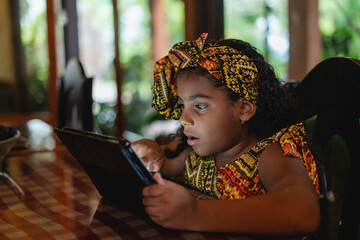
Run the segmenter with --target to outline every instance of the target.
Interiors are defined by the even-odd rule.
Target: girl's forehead
[[[201,86],[204,87],[212,87],[211,79],[210,79],[207,77],[198,73],[192,71],[188,71],[178,75],[176,79],[176,83],[177,87],[178,88],[182,86],[186,86],[197,87]]]
[[[187,99],[194,99],[194,97],[199,97],[206,98],[210,99],[219,97],[220,95],[224,95],[225,97],[225,91],[221,88],[216,87],[212,84],[211,79],[210,79],[205,76],[197,74],[185,75],[185,74],[177,78],[177,85],[178,97],[184,100]]]

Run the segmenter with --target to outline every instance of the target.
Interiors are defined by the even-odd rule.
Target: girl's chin
[[[203,157],[209,156],[213,155],[213,153],[207,150],[203,149],[199,148],[201,147],[196,146],[192,146],[193,149],[196,154]]]

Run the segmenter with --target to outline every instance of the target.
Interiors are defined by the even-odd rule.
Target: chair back
[[[360,195],[356,192],[360,185],[360,180],[358,176],[360,169],[360,162],[358,150],[360,146],[360,130],[359,126],[360,106],[360,60],[342,57],[334,57],[323,61],[307,74],[303,81],[296,86],[293,91],[298,121],[304,121],[311,145],[315,155],[318,154],[320,163],[318,168],[322,192],[325,197],[321,207],[323,218],[321,229],[321,239],[358,239],[360,216]]]
[[[92,96],[92,90],[93,78],[88,78],[86,77],[82,66],[79,60],[75,58],[69,60],[66,66],[65,73],[60,79],[58,106],[58,127],[69,126],[73,128],[91,131],[93,130],[93,120],[92,105],[93,101]]]

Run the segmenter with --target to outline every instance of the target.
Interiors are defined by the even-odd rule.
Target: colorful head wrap
[[[166,118],[179,119],[181,115],[181,109],[178,100],[175,73],[180,69],[196,67],[200,66],[207,70],[207,71],[231,90],[252,103],[256,104],[258,92],[257,84],[258,72],[254,63],[245,55],[233,48],[215,43],[204,44],[207,37],[208,33],[203,33],[197,40],[191,41],[186,41],[175,44],[170,50],[168,55],[156,62],[154,69],[153,99],[152,104],[153,108]]]

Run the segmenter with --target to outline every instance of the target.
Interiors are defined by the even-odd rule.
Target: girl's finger
[[[154,178],[158,184],[163,185],[167,184],[165,182],[165,181],[162,177],[160,173],[158,172],[157,172],[154,174]]]
[[[157,207],[153,207],[149,206],[151,207],[145,207],[145,209],[146,213],[150,216],[148,217],[154,218],[158,218],[159,216],[158,209]]]
[[[164,194],[166,190],[165,189],[162,185],[158,184],[156,184],[154,185],[148,186],[144,188],[143,187],[142,194],[145,197],[158,197]]]

